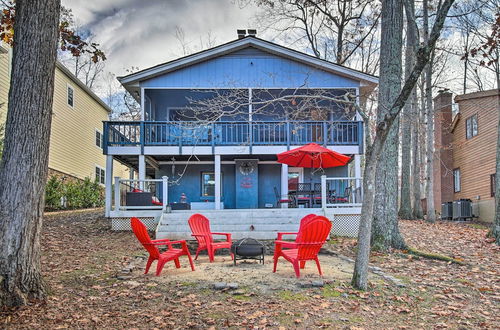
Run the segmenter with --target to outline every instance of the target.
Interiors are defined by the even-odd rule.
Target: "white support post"
[[[286,164],[282,164],[281,167],[281,199],[288,199],[289,190],[288,183],[288,165]],[[288,203],[282,203],[280,208],[288,208]]]
[[[120,209],[120,187],[120,177],[115,177],[114,182],[115,182],[114,186],[115,204],[114,209],[115,211],[119,211]]]
[[[106,162],[105,183],[105,216],[109,218],[112,205],[112,199],[113,171],[113,156],[111,155],[107,155],[106,158]]]
[[[219,155],[215,155],[214,164],[215,187],[215,209],[220,211],[221,207],[221,156]]]
[[[146,175],[146,165],[145,156],[143,155],[139,155],[138,158],[139,177],[137,178],[140,180],[139,183],[139,188],[140,190],[144,190],[144,182]]]
[[[321,178],[321,195],[322,207],[325,212],[326,212],[327,205],[326,207],[327,202],[327,184],[326,175],[322,175]]]
[[[165,214],[166,212],[166,211],[168,203],[168,176],[162,176],[162,198],[163,196],[162,210]]]
[[[362,193],[361,190],[362,185],[360,177],[361,178],[362,177],[361,172],[361,155],[357,154],[358,155],[354,155],[354,169],[355,185],[357,191],[359,191],[359,198],[363,198],[361,197]],[[353,199],[358,199],[358,194],[353,194]],[[360,201],[354,200],[354,202],[358,202]]]

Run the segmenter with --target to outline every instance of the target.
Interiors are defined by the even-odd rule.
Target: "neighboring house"
[[[53,112],[50,141],[49,158],[49,176],[56,175],[71,178],[83,179],[87,177],[95,179],[104,184],[106,162],[103,154],[102,131],[102,122],[108,120],[111,110],[105,103],[67,69],[61,63],[57,62],[55,73]],[[0,125],[6,122],[8,94],[10,82],[10,49],[0,46],[0,103],[4,103],[0,109]],[[128,168],[116,162],[112,165],[116,174],[128,177]]]
[[[271,224],[275,217],[292,212],[294,221],[298,221],[298,215],[284,203],[271,214],[269,208],[276,207],[278,198],[288,198],[289,190],[296,189],[298,183],[308,183],[319,194],[318,188],[323,174],[337,181],[337,194],[343,195],[347,187],[352,187],[351,193],[335,211],[359,217],[361,202],[361,156],[363,152],[363,123],[353,106],[331,100],[349,93],[359,102],[374,89],[378,81],[376,77],[339,65],[251,36],[242,36],[237,40],[119,78],[120,83],[141,103],[141,120],[128,122],[109,121],[104,124],[105,148],[109,165],[114,158],[138,170],[139,181],[111,180],[116,175],[107,168],[107,196],[106,213],[114,219],[125,219],[123,229],[131,215],[162,221],[159,217],[185,223],[186,216],[195,211],[174,211],[167,215],[160,210],[167,211],[166,204],[188,200],[184,205],[214,213],[213,218],[229,217],[262,234],[262,223]],[[277,162],[276,154],[314,141],[338,152],[352,156],[352,162],[348,165],[324,170],[288,167]],[[162,206],[148,206],[126,205],[126,198],[119,193],[128,185],[138,186],[144,190],[149,190],[163,202]],[[320,100],[315,104],[292,114],[291,109],[307,102],[305,96],[278,102],[269,102],[285,95],[313,95]],[[323,213],[326,206],[315,205],[317,213]],[[266,229],[274,236],[275,227]],[[241,209],[254,210],[250,212],[234,212]],[[344,179],[353,172],[356,178]],[[114,205],[111,196],[114,183]],[[172,208],[181,206],[173,203]]]
[[[473,214],[478,217],[480,221],[492,222],[495,210],[494,198],[498,125],[500,110],[500,93],[497,89],[455,96],[454,100],[458,105],[458,112],[453,115],[452,106],[452,94],[448,92],[442,92],[434,99],[435,109],[435,152],[434,165],[435,196],[436,210],[441,211],[441,203],[462,199],[470,199],[473,204]]]

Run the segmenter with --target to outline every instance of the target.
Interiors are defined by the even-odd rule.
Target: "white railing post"
[[[289,199],[288,174],[288,165],[286,164],[282,164],[281,167],[281,195],[280,193],[281,199],[285,199],[287,200]],[[288,208],[288,203],[282,203],[280,208]]]
[[[163,201],[162,210],[165,214],[167,208],[168,202],[168,176],[162,176],[162,191]]]
[[[114,209],[115,211],[119,211],[120,209],[120,177],[115,177],[114,183],[115,181],[114,188],[114,192],[115,198],[114,196],[115,202],[114,200],[115,204]]]
[[[215,181],[214,202],[214,206],[215,210],[220,210],[221,208],[221,187],[222,183],[221,180],[221,156],[217,154],[214,157],[214,176]]]
[[[106,161],[105,184],[105,216],[110,218],[110,214],[112,206],[112,202],[113,178],[113,156],[111,155],[107,155],[106,157]]]
[[[322,207],[324,211],[326,211],[327,205],[327,184],[326,175],[322,175],[321,178],[321,195]]]

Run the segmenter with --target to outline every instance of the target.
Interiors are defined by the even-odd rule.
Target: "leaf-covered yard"
[[[129,279],[120,280],[116,277],[136,256],[144,253],[131,232],[112,232],[100,212],[74,212],[46,217],[42,236],[44,277],[49,288],[49,300],[15,310],[2,310],[0,316],[0,328],[182,328],[186,327],[221,328],[291,328],[436,328],[499,328],[500,300],[500,250],[486,238],[487,229],[474,224],[439,223],[432,225],[417,221],[402,221],[401,228],[409,245],[420,250],[448,255],[464,262],[465,266],[411,256],[400,252],[372,255],[372,264],[403,281],[406,287],[399,287],[376,276],[372,277],[370,292],[360,292],[350,289],[348,277],[328,283],[322,288],[299,288],[276,289],[265,293],[247,285],[235,291],[215,291],[209,286],[213,283],[207,279],[205,285],[189,280],[167,281],[172,265],[167,264],[160,280],[142,274],[142,269],[135,270]],[[338,238],[330,242],[329,248],[340,255],[354,256],[355,240]],[[206,256],[202,256],[197,272],[201,271]],[[281,262],[278,271],[291,267]],[[225,267],[221,262],[218,266],[217,262],[209,267]],[[271,273],[271,267],[266,263],[265,268]],[[187,265],[186,260],[180,260],[183,266]]]

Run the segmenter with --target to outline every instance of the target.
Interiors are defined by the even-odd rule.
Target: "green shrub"
[[[62,196],[63,198],[64,192],[64,185],[62,181],[56,176],[52,176],[47,182],[45,192],[45,208],[48,210],[58,210],[62,208],[61,201]]]
[[[47,182],[45,198],[46,198],[46,210],[77,209],[99,207],[104,205],[104,198],[103,187],[99,185],[99,183],[91,181],[88,177],[83,180],[64,180],[53,175]]]

